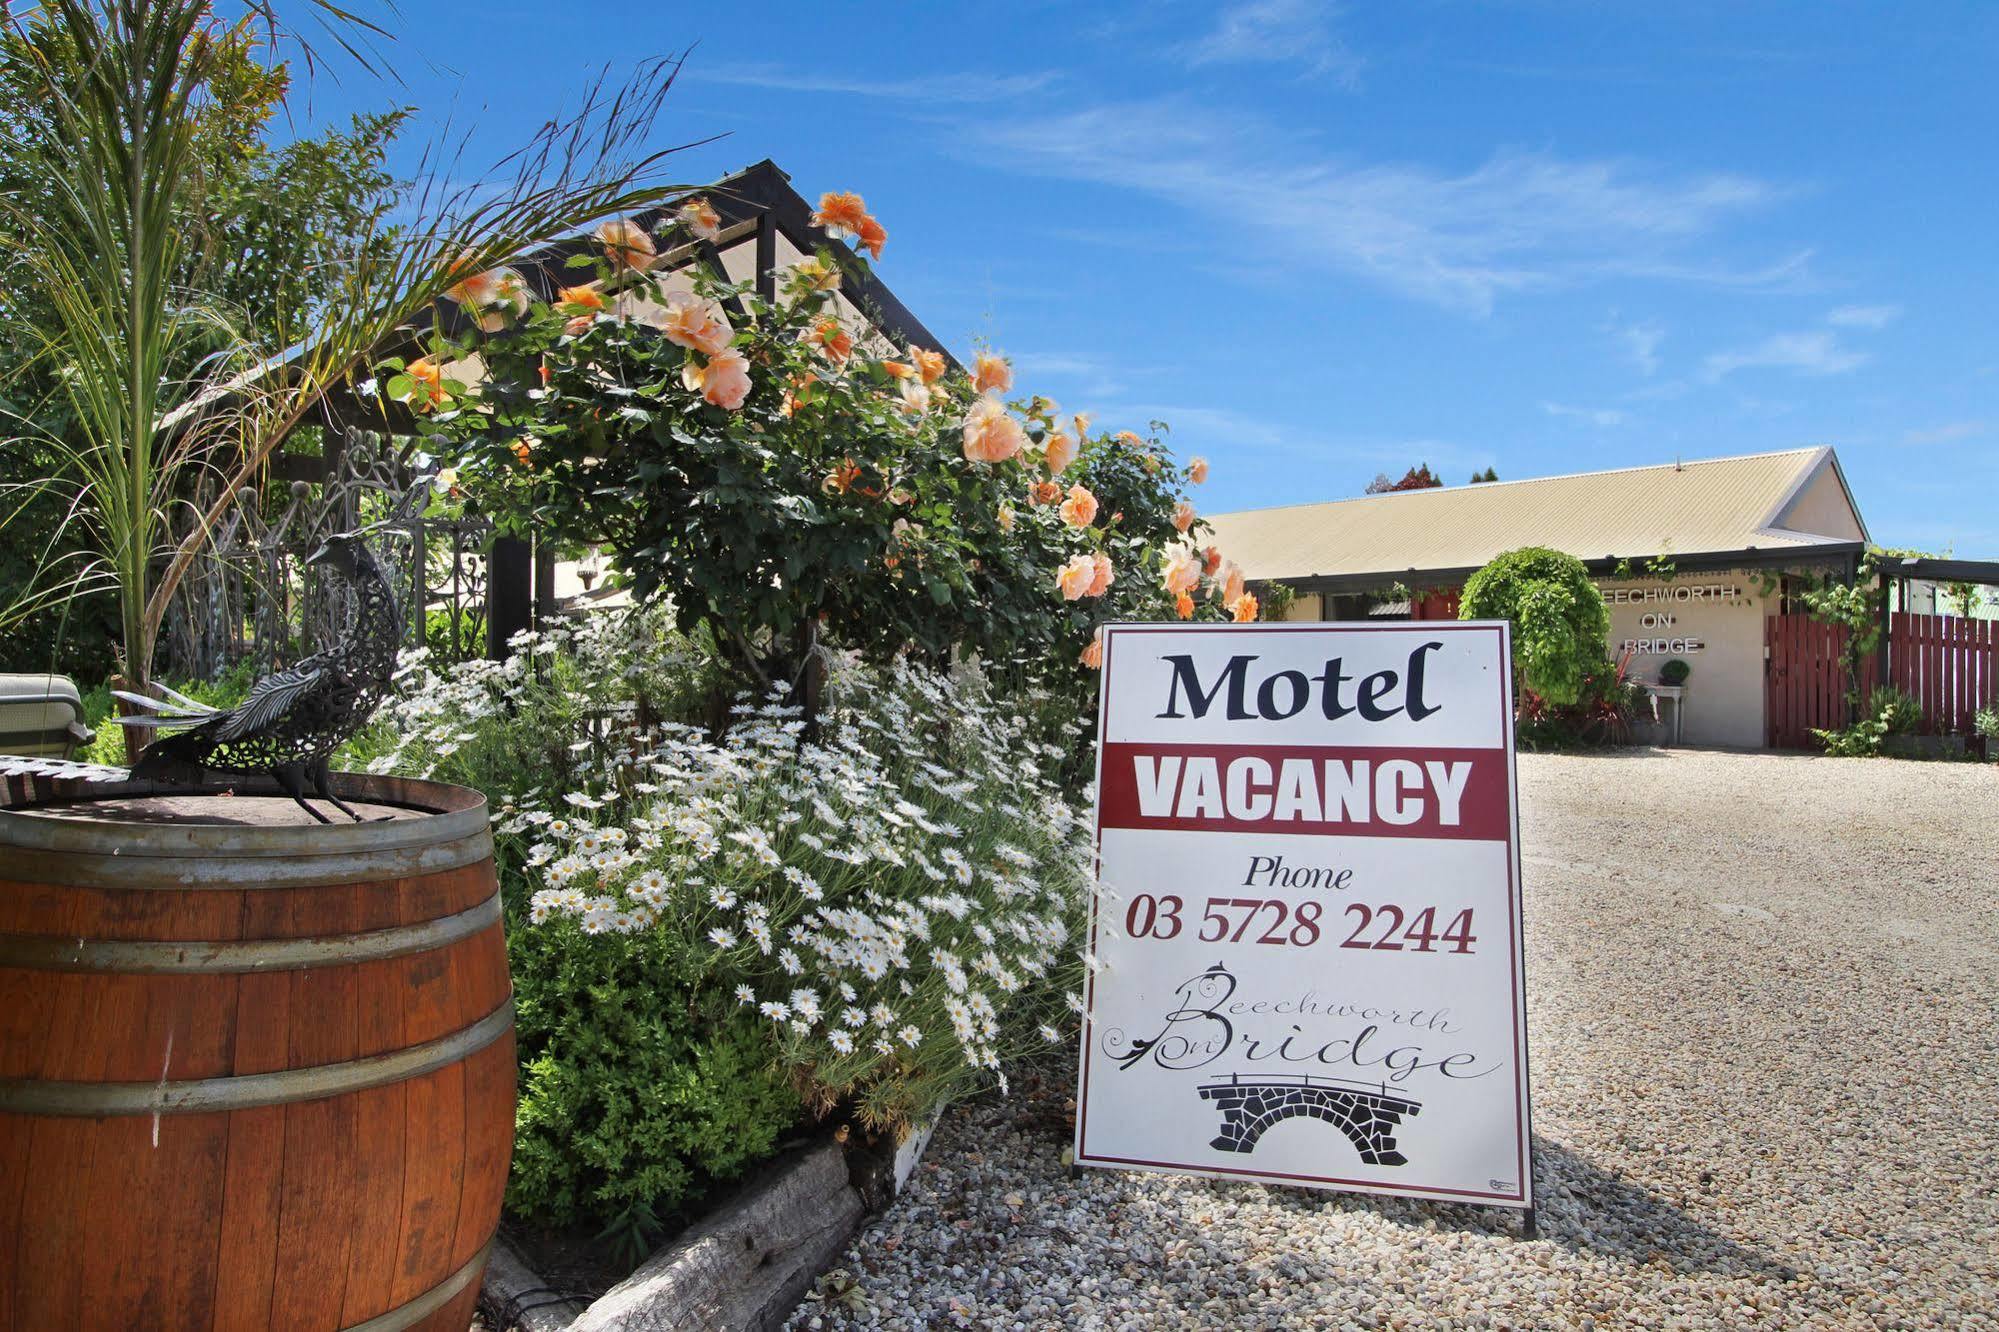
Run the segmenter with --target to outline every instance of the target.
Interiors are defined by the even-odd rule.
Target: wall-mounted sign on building
[[[1099,885],[1093,906],[1075,1155],[1081,1165],[1169,1170],[1518,1207],[1532,1206],[1509,641],[1505,624],[1473,623],[1118,626],[1106,631],[1100,712],[1097,826]]]

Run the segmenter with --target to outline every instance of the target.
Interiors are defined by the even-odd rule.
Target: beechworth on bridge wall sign
[[[1081,1165],[1175,1171],[1525,1208],[1532,1205],[1517,824],[1508,628],[1504,623],[1112,626],[1104,642],[1097,795],[1098,891],[1093,904],[1075,1155]]]

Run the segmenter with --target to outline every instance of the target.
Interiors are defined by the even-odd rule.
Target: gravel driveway
[[[1614,756],[1522,756],[1521,765],[1539,1240],[1517,1239],[1511,1215],[1461,1207],[1094,1170],[1073,1181],[1059,1162],[1068,1141],[1066,1068],[1042,1089],[952,1110],[906,1196],[864,1230],[844,1260],[866,1310],[808,1301],[792,1327],[952,1328],[1997,1328],[1999,1315],[1999,767],[1641,750]]]

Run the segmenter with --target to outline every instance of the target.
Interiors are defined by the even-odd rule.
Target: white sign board
[[[1182,1172],[1530,1208],[1529,1117],[1509,636],[1504,622],[1123,626],[1105,631],[1097,784],[1098,891],[1093,903],[1075,1154],[1079,1164]]]

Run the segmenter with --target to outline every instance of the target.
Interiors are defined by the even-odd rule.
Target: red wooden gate
[[[1889,649],[1889,678],[1892,683],[1911,694],[1923,707],[1923,730],[1930,733],[1969,732],[1976,711],[1999,700],[1999,622],[1897,612],[1891,618]]]
[[[1852,711],[1847,700],[1848,684],[1844,656],[1849,631],[1817,620],[1807,613],[1788,613],[1765,618],[1766,738],[1770,748],[1816,749],[1812,729],[1837,729],[1847,724]]]

